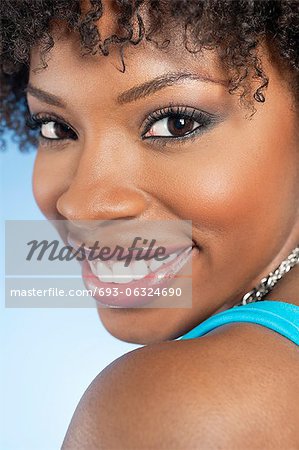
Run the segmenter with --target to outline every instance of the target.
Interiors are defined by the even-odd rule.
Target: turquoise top
[[[266,300],[240,306],[236,306],[216,314],[210,317],[184,335],[176,340],[193,339],[204,335],[216,328],[229,323],[240,322],[246,322],[255,323],[264,326],[273,330],[295,343],[299,346],[299,306],[289,303],[277,301],[266,301]]]

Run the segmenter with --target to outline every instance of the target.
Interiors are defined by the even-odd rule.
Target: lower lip
[[[93,291],[93,296],[100,305],[109,307],[122,308],[139,307],[150,304],[159,298],[155,295],[151,296],[133,296],[134,289],[139,288],[144,288],[148,291],[157,289],[170,288],[178,276],[181,271],[194,256],[198,251],[197,247],[193,247],[191,252],[184,252],[175,259],[169,263],[164,265],[158,270],[139,280],[132,281],[129,283],[110,283],[100,281],[92,272],[87,259],[82,262],[82,275],[84,283],[87,289]],[[105,289],[111,289],[112,294],[115,287],[117,290],[117,296],[109,295],[99,295],[100,291],[105,292]],[[161,279],[157,278],[163,273],[165,276]]]

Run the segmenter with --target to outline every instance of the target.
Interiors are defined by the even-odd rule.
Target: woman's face
[[[238,94],[229,95],[225,82],[227,77],[214,52],[206,51],[201,54],[191,54],[175,39],[165,52],[149,42],[127,48],[125,55],[126,72],[119,71],[121,64],[118,50],[112,50],[108,58],[98,55],[81,57],[76,37],[66,33],[60,28],[60,37],[51,51],[47,70],[34,71],[40,62],[37,48],[32,54],[28,101],[31,114],[60,116],[76,132],[63,134],[63,129],[56,128],[65,139],[42,142],[39,147],[34,168],[33,184],[35,199],[48,219],[65,219],[70,224],[79,219],[92,220],[123,219],[129,217],[157,220],[179,219],[192,221],[192,238],[199,248],[193,255],[192,270],[192,308],[97,308],[106,329],[119,339],[142,344],[177,338],[200,322],[216,312],[239,302],[243,295],[280,262],[299,241],[298,200],[299,196],[298,157],[298,118],[294,110],[292,97],[277,68],[270,63],[266,55],[262,56],[265,70],[270,80],[264,105],[255,102],[256,112],[250,120],[250,112],[240,105]],[[155,113],[170,107],[193,115],[180,132],[169,119]],[[138,86],[172,74],[171,80],[135,92],[133,96],[124,93]],[[47,126],[47,136],[58,136]],[[176,73],[189,74],[176,80]],[[42,95],[33,88],[44,91],[50,95]],[[154,112],[152,123],[147,122]]]

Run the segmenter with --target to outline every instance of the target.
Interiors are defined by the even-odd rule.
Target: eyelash
[[[141,137],[143,141],[148,141],[157,143],[162,146],[164,146],[171,142],[173,143],[189,140],[194,140],[198,135],[203,133],[217,121],[217,117],[215,115],[192,108],[184,106],[177,106],[171,105],[167,107],[162,107],[149,114],[142,126],[143,130]],[[78,133],[61,117],[54,114],[37,115],[32,115],[26,120],[26,124],[31,130],[40,130],[39,137],[40,143],[47,145],[60,145],[68,140],[78,140]],[[200,124],[192,131],[183,136],[150,136],[146,137],[145,134],[149,132],[152,126],[159,121],[165,118],[174,118],[191,119]],[[42,136],[41,131],[41,126],[50,122],[52,122],[67,128],[76,135],[76,139],[68,138],[53,139]]]
[[[158,142],[164,146],[171,141],[180,142],[188,140],[194,140],[198,134],[201,134],[205,131],[217,121],[217,117],[215,115],[192,108],[184,106],[177,106],[171,105],[167,107],[161,107],[149,115],[145,121],[143,127],[145,130],[142,134],[142,139],[146,141],[146,140]],[[179,117],[185,119],[192,119],[200,124],[197,128],[183,136],[155,136],[145,137],[145,135],[155,123],[165,118],[171,118],[174,117]]]
[[[47,145],[57,145],[68,140],[78,140],[78,134],[63,118],[58,116],[54,114],[45,114],[41,115],[35,114],[37,115],[32,115],[26,119],[26,126],[33,130],[39,130],[39,139],[40,143]],[[51,122],[55,122],[54,123],[62,126],[67,128],[76,135],[76,139],[68,138],[62,139],[56,138],[58,139],[52,139],[42,136],[41,131],[41,126]]]

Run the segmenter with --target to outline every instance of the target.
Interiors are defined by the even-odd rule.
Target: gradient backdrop
[[[1,409],[0,450],[59,450],[60,446],[74,410],[81,396],[94,377],[106,366],[116,358],[140,346],[121,342],[109,334],[104,328],[99,320],[95,309],[10,309],[4,307],[4,220],[9,219],[43,219],[42,215],[35,204],[31,186],[31,175],[35,156],[35,152],[23,154],[18,151],[16,144],[10,141],[6,153],[0,152],[1,181],[0,208],[1,230],[0,241],[1,255],[0,268],[1,272],[0,285],[2,296],[0,322],[1,354],[0,366],[1,388]]]

